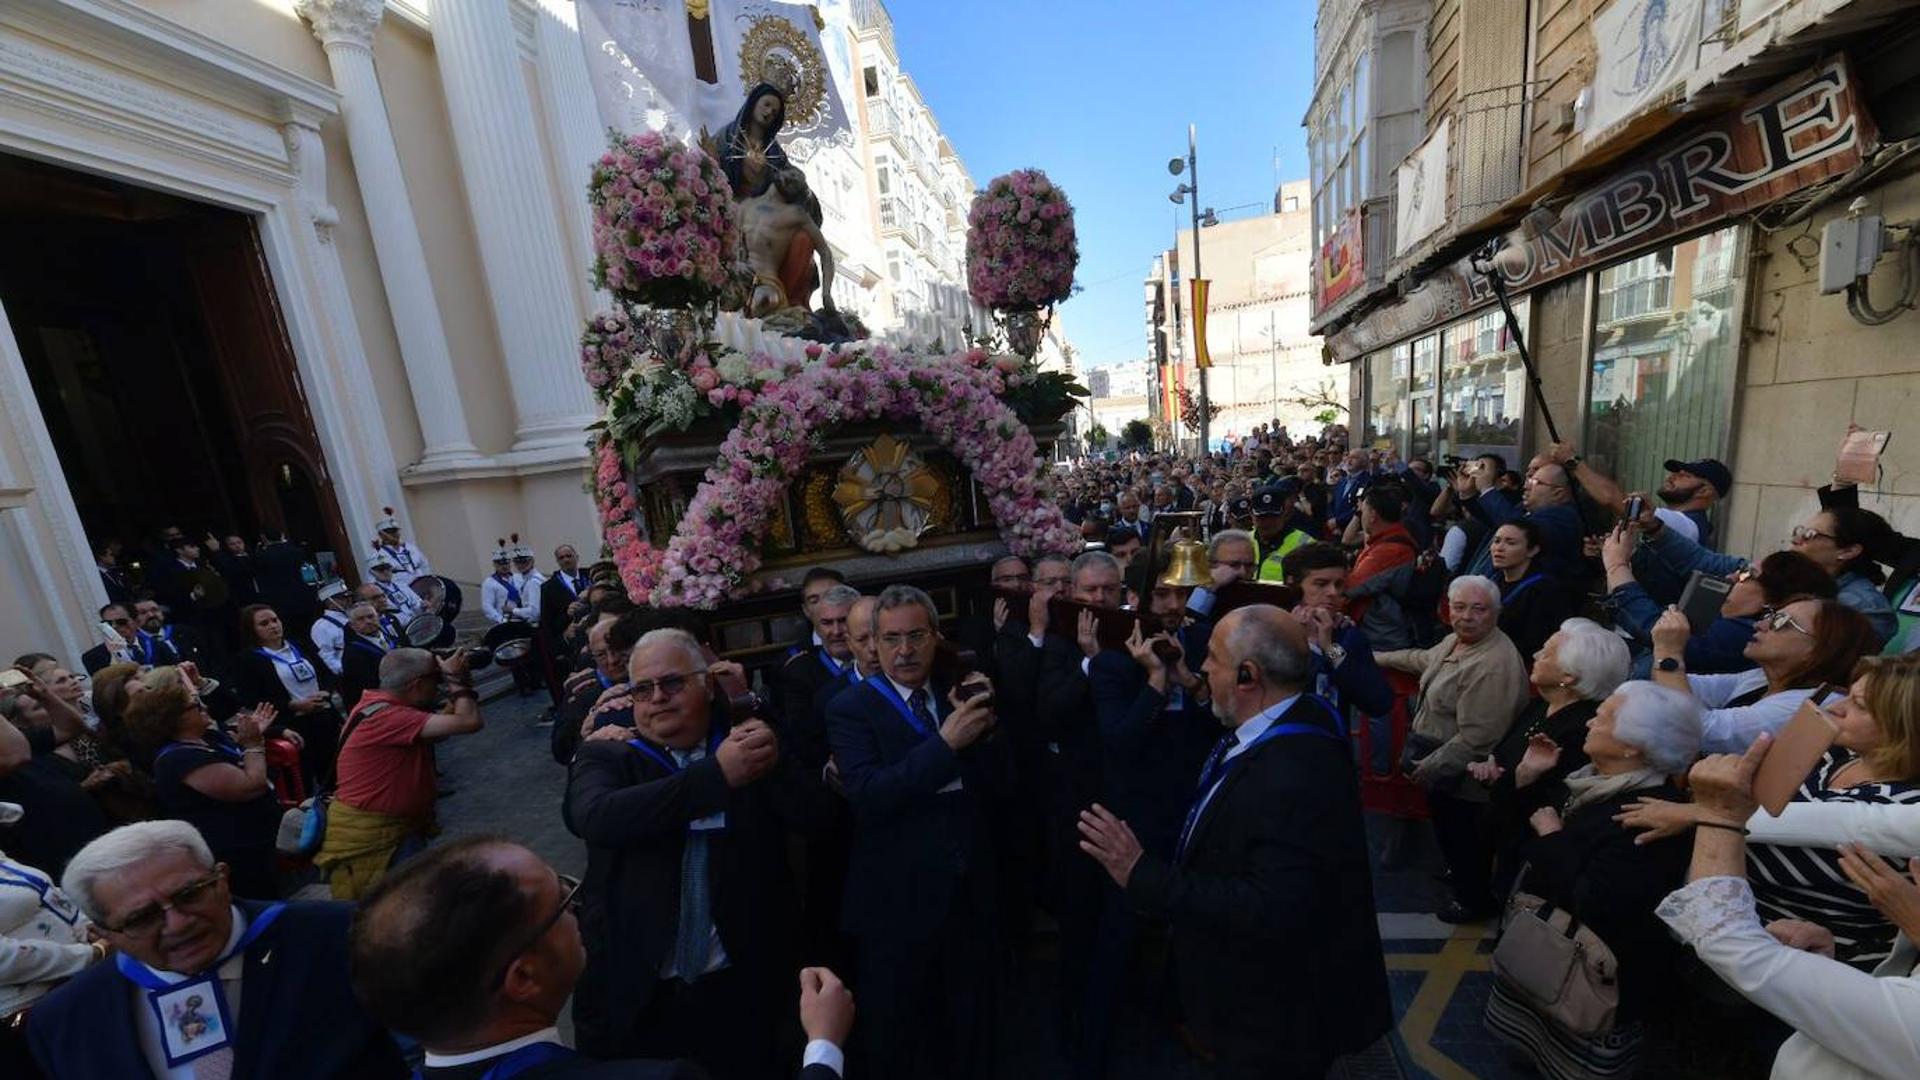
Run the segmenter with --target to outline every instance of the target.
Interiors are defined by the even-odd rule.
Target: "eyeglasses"
[[[1809,542],[1816,538],[1824,538],[1838,543],[1838,538],[1832,534],[1822,532],[1806,526],[1795,526],[1791,531],[1790,536],[1793,541],[1802,543]]]
[[[1070,579],[1067,575],[1034,578],[1034,584],[1037,588],[1054,589],[1061,589],[1068,586]]]
[[[639,680],[631,684],[632,695],[636,700],[647,701],[654,700],[656,689],[667,701],[675,698],[684,691],[690,680],[705,672],[689,672],[665,676],[655,680]]]
[[[1811,630],[1801,624],[1787,611],[1764,608],[1756,622],[1757,627],[1763,626],[1772,632],[1790,628],[1810,637],[1816,636]]]
[[[880,634],[880,641],[883,646],[889,649],[897,649],[904,645],[910,646],[916,649],[925,644],[932,636],[932,632],[924,628],[905,633],[895,632]]]
[[[525,942],[513,951],[488,986],[489,993],[496,992],[502,988],[514,961],[542,938],[569,911],[577,912],[579,903],[578,896],[583,884],[581,880],[560,873],[557,877],[562,893],[561,900],[555,911],[541,922],[535,930],[525,938]]]
[[[132,936],[143,936],[151,933],[160,927],[167,912],[187,908],[203,898],[213,886],[225,879],[227,869],[221,864],[205,877],[189,882],[158,903],[138,910],[124,919],[117,927],[102,922],[97,924],[110,932]]]

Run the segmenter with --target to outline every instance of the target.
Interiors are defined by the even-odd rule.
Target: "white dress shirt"
[[[1873,1078],[1920,1076],[1920,978],[1915,978],[1916,949],[1903,935],[1896,938],[1893,954],[1870,975],[1835,960],[1783,945],[1763,928],[1746,878],[1717,876],[1698,879],[1666,897],[1656,912],[1682,942],[1691,946],[1701,961],[1746,998],[1796,1029],[1777,1052],[1771,1075],[1776,1080],[1869,1080]]]
[[[1236,742],[1222,758],[1222,768],[1219,775],[1206,791],[1202,793],[1194,819],[1196,826],[1226,775],[1225,764],[1242,754],[1293,706],[1301,695],[1295,694],[1237,725],[1234,731]]]
[[[496,624],[515,618],[533,621],[538,617],[538,597],[537,588],[530,597],[521,583],[522,579],[516,575],[512,576],[515,589],[519,590],[519,603],[515,604],[505,584],[496,576],[489,575],[482,583],[482,610],[489,622]]]
[[[127,980],[126,985],[133,998],[133,1008],[139,1045],[153,1075],[158,1080],[195,1080],[195,1066],[200,1058],[169,1069],[159,1019],[148,1003],[146,990]],[[229,1039],[237,1044],[241,1020],[241,994],[246,954],[242,952],[234,955],[219,966],[218,973],[227,1006]],[[233,907],[230,935],[222,950],[223,954],[235,948],[248,925],[247,918],[238,907]],[[192,976],[155,969],[155,974],[170,982],[177,982]]]
[[[548,1027],[524,1036],[477,1050],[458,1054],[440,1054],[429,1050],[425,1051],[424,1066],[431,1068],[450,1068],[509,1054],[528,1046],[540,1043],[564,1044],[557,1027]]]
[[[320,689],[316,671],[314,678],[302,680],[293,675],[292,665],[299,662],[302,657],[291,644],[283,644],[278,650],[262,646],[258,648],[279,659],[272,663],[279,678],[291,699],[296,700],[319,693]]]
[[[52,906],[43,902],[36,888],[0,880],[0,1018],[24,1008],[93,962],[96,954],[88,942],[89,920],[77,912],[48,874],[0,855],[0,878],[9,875],[48,882]],[[75,916],[72,924],[54,911],[55,907]]]
[[[315,620],[310,629],[310,636],[321,662],[335,675],[341,674],[342,668],[347,617],[338,611],[328,610]]]

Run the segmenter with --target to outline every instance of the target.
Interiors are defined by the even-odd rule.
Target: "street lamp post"
[[[1191,196],[1192,231],[1194,246],[1191,282],[1203,280],[1201,265],[1201,210],[1197,182],[1197,146],[1195,125],[1189,124],[1189,150],[1185,160],[1175,158],[1169,161],[1169,172],[1176,177],[1184,171],[1189,174],[1188,181],[1180,185],[1172,197],[1177,204],[1186,196]],[[1210,446],[1208,371],[1206,366],[1198,366],[1199,394],[1198,406],[1201,453],[1206,455]],[[1201,353],[1198,335],[1203,324],[1199,314],[1196,310],[1194,322],[1196,333],[1196,360]]]

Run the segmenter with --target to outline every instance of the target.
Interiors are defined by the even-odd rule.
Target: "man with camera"
[[[378,687],[363,694],[344,725],[335,767],[334,798],[328,810],[325,837],[314,864],[328,874],[335,899],[357,899],[396,862],[420,850],[435,831],[434,810],[437,793],[433,745],[448,737],[478,732],[484,725],[470,673],[470,658],[464,649],[444,659],[424,649],[402,648],[389,651],[380,659]]]
[[[581,921],[589,959],[575,992],[574,1017],[580,1050],[597,1057],[692,1058],[720,1080],[774,1076],[777,989],[792,977],[777,966],[792,936],[793,898],[786,857],[787,827],[809,825],[815,809],[766,721],[746,715],[758,702],[728,702],[718,687],[723,675],[741,673],[737,664],[711,663],[697,640],[684,630],[663,627],[640,637],[627,665],[634,727],[599,729],[583,743],[571,766],[563,810],[567,827],[589,845]]]
[[[908,585],[891,585],[878,596],[873,617],[883,671],[835,697],[828,709],[829,737],[856,825],[842,922],[860,944],[860,986],[873,1077],[957,1078],[989,1075],[993,1066],[995,891],[991,814],[1011,775],[1005,740],[993,738],[996,723],[991,682],[977,672],[953,688],[933,670],[940,640],[935,606],[925,592]]]

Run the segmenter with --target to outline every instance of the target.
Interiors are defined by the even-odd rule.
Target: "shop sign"
[[[1515,295],[1599,263],[1611,261],[1654,242],[1754,210],[1802,188],[1838,176],[1856,167],[1877,143],[1877,131],[1860,100],[1858,86],[1843,56],[1752,99],[1714,124],[1614,172],[1564,207],[1554,228],[1526,243],[1522,270],[1505,278]],[[1442,323],[1493,300],[1492,291],[1465,257],[1430,274],[1402,299],[1325,338],[1336,360],[1347,363],[1377,348]]]

